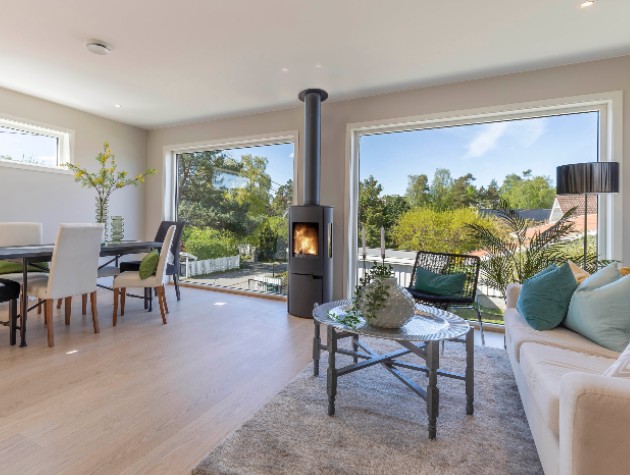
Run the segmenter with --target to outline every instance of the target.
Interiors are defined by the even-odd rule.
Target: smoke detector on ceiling
[[[93,41],[86,44],[86,48],[91,52],[95,54],[102,55],[108,55],[111,51],[111,47],[106,43],[102,41]]]

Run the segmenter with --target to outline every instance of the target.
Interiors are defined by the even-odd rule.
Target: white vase
[[[387,292],[387,296],[384,304],[375,311],[373,318],[368,318],[369,323],[372,325],[385,328],[401,328],[414,314],[415,303],[413,298],[407,290],[398,285],[395,277],[387,278],[376,278],[365,287],[363,289],[357,303],[359,309],[364,316],[368,316],[371,310],[368,305],[369,297],[374,292],[381,292],[381,288],[385,288]]]

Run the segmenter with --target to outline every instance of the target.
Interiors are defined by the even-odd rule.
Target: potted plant
[[[109,198],[114,191],[129,186],[137,186],[145,181],[145,177],[156,174],[156,169],[149,169],[129,179],[127,171],[118,171],[118,165],[110,148],[109,143],[105,142],[103,151],[96,156],[96,160],[100,163],[100,169],[93,173],[90,172],[76,164],[66,163],[63,165],[74,172],[74,178],[76,182],[80,182],[83,187],[89,187],[94,188],[97,193],[96,199],[95,218],[96,222],[104,224],[105,233],[104,237],[107,241],[107,227]]]

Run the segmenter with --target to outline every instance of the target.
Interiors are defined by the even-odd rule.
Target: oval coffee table
[[[316,306],[313,312],[315,329],[313,347],[313,356],[314,376],[319,375],[320,350],[328,351],[327,389],[328,395],[328,415],[334,416],[338,377],[379,364],[424,400],[427,404],[429,438],[435,439],[436,435],[439,406],[438,376],[465,381],[466,414],[473,415],[474,405],[474,331],[465,320],[447,311],[424,305],[416,304],[415,316],[400,329],[389,329],[373,326],[364,321],[351,327],[337,321],[351,305],[351,300],[340,300]],[[453,340],[465,343],[467,356],[465,372],[461,374],[439,369],[439,342],[445,340]],[[360,335],[397,341],[404,348],[384,354],[378,354],[360,339]],[[423,372],[428,375],[428,385],[426,389],[420,386],[403,373],[401,369]],[[353,364],[340,368],[336,367],[336,353],[347,355],[353,358]],[[403,355],[414,354],[421,358],[425,364],[421,365],[399,360]],[[338,348],[338,340],[347,337],[352,338],[352,351]],[[321,323],[327,326],[327,345],[321,345],[320,330]]]

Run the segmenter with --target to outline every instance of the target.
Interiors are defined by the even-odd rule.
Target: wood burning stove
[[[332,297],[332,265],[333,207],[319,205],[320,185],[320,105],[328,96],[325,91],[318,89],[308,89],[300,93],[299,98],[305,103],[304,204],[290,207],[289,212],[288,298],[288,312],[295,316],[312,318],[313,305],[330,301]]]

